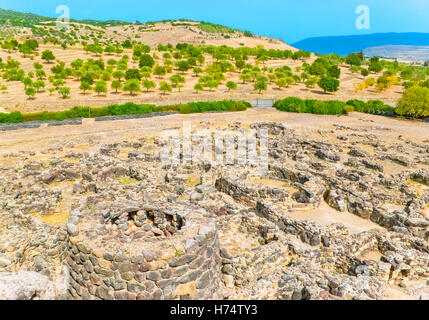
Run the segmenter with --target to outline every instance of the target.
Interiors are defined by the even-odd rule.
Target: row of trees
[[[304,51],[298,51],[295,56],[287,50],[267,50],[261,47],[253,48],[242,48],[218,47],[211,46],[197,47],[187,44],[179,44],[174,48],[168,45],[164,47],[159,46],[157,51],[162,52],[162,64],[157,60],[161,59],[155,54],[150,55],[151,47],[140,44],[131,46],[133,50],[132,60],[138,64],[139,68],[133,67],[129,68],[129,58],[127,54],[119,60],[109,58],[106,64],[102,59],[96,60],[90,58],[86,61],[79,59],[74,60],[68,68],[61,60],[50,68],[52,75],[47,78],[53,84],[52,92],[64,87],[64,82],[71,77],[81,81],[80,89],[84,92],[93,90],[99,94],[105,93],[109,81],[112,81],[111,88],[117,92],[121,90],[128,91],[132,94],[139,91],[134,81],[123,84],[122,80],[128,81],[136,78],[140,85],[149,90],[153,88],[154,83],[151,78],[153,74],[159,79],[173,73],[173,68],[182,73],[170,76],[170,81],[173,88],[181,89],[185,82],[184,76],[190,69],[196,77],[200,77],[198,83],[194,88],[197,92],[206,89],[212,90],[217,88],[226,80],[225,73],[232,73],[239,72],[239,78],[244,82],[253,82],[254,89],[260,92],[268,89],[269,84],[274,83],[280,89],[294,84],[303,82],[307,87],[312,88],[317,84],[326,92],[338,91],[340,72],[335,57],[320,57],[312,65],[304,63],[302,67],[297,68],[295,73],[288,67],[275,68],[262,67],[258,64],[263,63],[270,58],[291,57],[308,58],[309,54]],[[45,87],[43,81],[47,76],[42,65],[35,63],[35,69],[26,76],[24,71],[19,68],[19,63],[13,68],[8,68],[4,75],[7,80],[24,82],[26,92],[30,95],[38,92]],[[42,60],[49,63],[56,59],[51,50],[44,50],[41,56]],[[229,91],[237,88],[237,82],[230,81],[225,84]],[[86,46],[89,51],[97,52],[101,46],[95,45]],[[212,55],[213,62],[204,66],[207,54]],[[257,58],[254,65],[247,61],[252,54]],[[104,52],[115,52],[115,47],[111,46],[104,48]],[[165,80],[160,85],[164,92],[169,91]]]

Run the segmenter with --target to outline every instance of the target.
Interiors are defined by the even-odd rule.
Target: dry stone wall
[[[79,229],[79,235],[70,237],[68,245],[68,253],[67,264],[70,270],[70,278],[69,297],[75,299],[137,300],[166,299],[216,299],[221,298],[219,290],[221,280],[219,242],[216,226],[211,219],[203,216],[199,213],[194,212],[186,215],[186,225],[172,237],[160,241],[156,240],[140,240],[122,244],[117,242],[105,243],[100,247],[83,236],[86,232],[82,229],[82,224],[78,224]]]

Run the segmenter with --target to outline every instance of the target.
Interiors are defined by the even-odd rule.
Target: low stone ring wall
[[[119,241],[115,238],[104,243],[100,238],[96,239],[86,236],[88,230],[94,227],[94,221],[90,219],[71,217],[75,227],[75,233],[69,237],[67,262],[70,272],[69,298],[76,299],[110,299],[121,300],[180,299],[220,299],[221,275],[221,261],[219,249],[219,243],[216,226],[213,219],[197,211],[186,214],[184,226],[172,236],[161,240],[155,239],[144,239],[129,241]]]

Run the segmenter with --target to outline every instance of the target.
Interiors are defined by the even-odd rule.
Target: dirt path
[[[330,207],[323,201],[321,205],[318,209],[304,210],[299,210],[291,212],[285,211],[285,214],[295,219],[300,220],[304,220],[317,222],[323,225],[329,225],[337,223],[341,223],[348,229],[351,234],[354,234],[375,229],[381,231],[385,230],[383,228],[371,221],[366,219],[361,218],[348,212],[344,212],[342,213]]]
[[[270,121],[281,122],[286,126],[304,132],[315,139],[324,139],[318,129],[334,129],[334,124],[341,124],[349,127],[365,129],[381,137],[387,142],[395,142],[400,135],[405,139],[420,143],[426,143],[429,139],[429,123],[414,121],[392,119],[386,117],[357,113],[353,113],[347,116],[322,116],[318,115],[285,113],[272,108],[253,108],[244,112],[228,113],[216,113],[181,115],[173,115],[156,118],[148,118],[118,121],[96,122],[86,126],[78,125],[19,130],[0,133],[0,154],[8,151],[31,150],[39,151],[52,145],[62,145],[66,142],[83,143],[92,138],[101,143],[116,141],[148,134],[157,135],[164,129],[181,126],[184,121],[191,121],[194,127],[207,120],[214,125],[220,125],[237,121],[247,124],[259,121]],[[381,127],[389,130],[378,130],[374,127]]]
[[[283,123],[287,127],[294,129],[311,139],[323,141],[327,139],[323,134],[323,130],[331,130],[335,129],[334,125],[342,125],[356,130],[361,129],[380,137],[387,143],[396,143],[400,135],[404,141],[408,140],[418,143],[429,143],[429,123],[396,119],[359,113],[352,113],[347,116],[330,116],[303,114],[285,113],[272,108],[253,108],[244,112],[228,113],[214,113],[183,115],[178,114],[160,117],[116,121],[94,122],[89,125],[75,125],[30,129],[25,129],[0,133],[0,153],[15,150],[35,150],[36,152],[49,147],[50,144],[57,145],[63,145],[67,142],[77,143],[81,141],[86,142],[90,138],[95,139],[98,143],[109,142],[145,135],[157,135],[164,129],[175,127],[181,127],[184,121],[191,121],[194,128],[202,122],[210,122],[213,129],[219,126],[223,127],[238,120],[245,125],[260,121],[271,121]]]

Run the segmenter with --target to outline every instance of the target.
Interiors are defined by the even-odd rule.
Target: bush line
[[[346,102],[335,100],[314,100],[308,99],[304,100],[296,97],[290,97],[285,99],[276,101],[273,107],[281,111],[300,113],[306,113],[326,115],[344,115],[350,112],[360,112],[390,116],[395,116],[395,108],[385,104],[379,100],[371,100],[367,102],[359,100],[350,100]]]
[[[250,103],[244,101],[224,100],[222,101],[200,102],[192,102],[184,104],[169,105],[163,106],[158,106],[150,104],[137,104],[130,102],[120,105],[117,104],[99,108],[83,107],[75,107],[66,111],[50,112],[41,112],[37,113],[23,114],[19,111],[8,114],[0,113],[0,123],[15,123],[35,121],[61,121],[69,119],[82,118],[96,118],[106,116],[114,116],[140,114],[147,114],[157,112],[178,112],[184,114],[210,112],[227,112],[244,111],[251,107]]]

